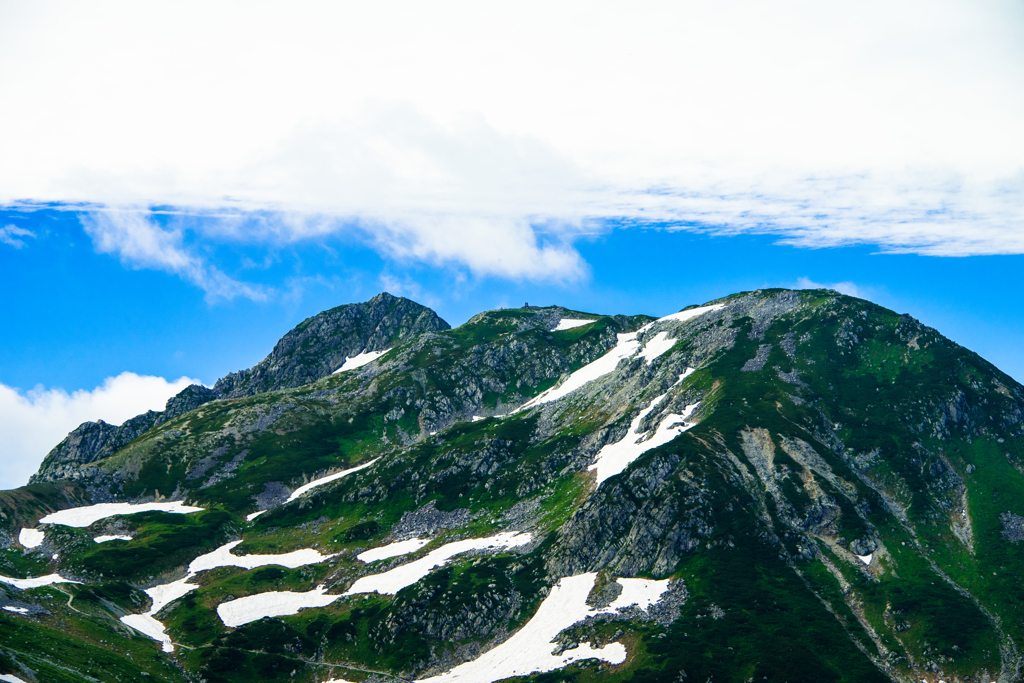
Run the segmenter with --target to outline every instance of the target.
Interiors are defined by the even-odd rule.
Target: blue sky
[[[791,0],[717,3],[518,3],[506,5],[462,2],[138,4],[0,3],[0,87],[8,103],[0,117],[0,276],[8,294],[0,321],[0,487],[19,485],[67,431],[88,418],[118,422],[162,403],[191,379],[211,383],[264,357],[278,338],[306,316],[386,290],[427,304],[455,326],[482,309],[551,302],[592,312],[664,314],[737,291],[768,287],[832,286],[915,316],[1023,381],[1024,312],[1020,301],[1024,224],[1024,7],[1012,0],[865,1],[852,7]]]
[[[1024,304],[1019,296],[1024,255],[945,257],[879,253],[877,246],[810,248],[778,244],[778,238],[764,235],[714,236],[681,230],[608,226],[600,233],[578,238],[574,245],[587,271],[577,282],[555,283],[475,275],[465,268],[424,264],[385,258],[356,238],[335,237],[279,249],[240,248],[214,244],[205,249],[220,270],[267,293],[263,301],[241,296],[210,301],[202,289],[170,272],[125,267],[117,257],[99,253],[82,225],[83,213],[66,209],[0,212],[0,223],[21,226],[36,236],[22,238],[23,248],[0,244],[4,287],[21,293],[7,304],[3,327],[5,343],[0,373],[3,383],[26,391],[38,384],[70,390],[96,387],[106,378],[127,371],[170,378],[185,375],[211,384],[222,375],[254,364],[266,356],[278,338],[304,318],[339,304],[365,300],[384,290],[427,304],[455,326],[482,310],[531,304],[556,304],[590,312],[662,315],[734,292],[769,287],[831,286],[914,316],[978,353],[1018,380],[1024,380]]]

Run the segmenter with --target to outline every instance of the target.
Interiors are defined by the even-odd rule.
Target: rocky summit
[[[86,422],[53,448],[28,486],[0,493],[0,681],[231,681],[488,683],[512,678],[554,681],[790,681],[1016,681],[1024,677],[1024,387],[976,355],[908,316],[828,290],[758,290],[692,306],[662,318],[571,311],[558,306],[488,311],[453,329],[423,305],[385,294],[313,316],[285,335],[264,361],[207,387],[190,386],[166,405],[117,426]]]

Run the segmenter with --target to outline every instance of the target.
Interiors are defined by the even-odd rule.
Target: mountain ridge
[[[1019,544],[1024,517],[1024,388],[984,360],[912,318],[827,290],[761,290],[727,296],[667,317],[590,315],[557,307],[485,311],[457,329],[424,331],[399,341],[364,366],[293,387],[207,401],[156,426],[99,460],[70,464],[62,479],[0,494],[0,574],[74,579],[83,583],[7,590],[6,605],[53,614],[0,612],[3,626],[39,634],[56,618],[77,624],[73,639],[49,635],[38,645],[0,634],[0,667],[36,677],[45,648],[98,643],[70,606],[105,594],[93,617],[160,680],[384,680],[390,678],[491,681],[531,673],[545,681],[815,680],[1020,680],[1024,631],[1024,552]],[[201,512],[122,512],[79,527],[64,522],[79,504],[117,501],[168,505],[182,500]],[[297,604],[282,614],[260,606],[273,594]],[[169,602],[155,599],[173,585],[186,592]],[[128,622],[149,630],[149,638],[122,633]],[[40,522],[49,506],[69,508],[50,522]],[[104,671],[83,665],[80,672],[107,681]],[[362,592],[370,580],[385,592]]]
[[[300,385],[326,376],[342,365],[350,354],[354,356],[365,351],[379,351],[396,342],[425,331],[449,329],[449,325],[429,309],[409,300],[382,292],[364,303],[342,305],[305,319],[278,341],[270,355],[255,366],[220,378],[211,389],[194,383],[168,400],[164,411],[148,411],[117,425],[110,425],[101,420],[82,423],[49,453],[30,482],[53,481],[65,478],[73,472],[72,464],[87,464],[112,454],[145,432],[206,402],[220,398],[233,398]]]

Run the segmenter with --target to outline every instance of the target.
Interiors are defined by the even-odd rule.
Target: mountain
[[[398,343],[408,340],[422,333],[449,330],[450,326],[430,309],[407,299],[381,293],[364,303],[339,306],[304,321],[288,333],[277,343],[269,356],[251,369],[227,375],[216,383],[214,392],[218,398],[237,398],[280,389],[298,387],[328,376],[343,365],[348,358],[367,352],[383,351]]]
[[[168,400],[164,412],[148,411],[116,427],[101,421],[83,423],[49,453],[32,481],[57,481],[78,474],[78,467],[110,456],[147,431],[214,399],[234,398],[306,384],[327,376],[339,368],[351,357],[382,351],[424,332],[447,330],[451,327],[431,310],[407,299],[381,293],[364,303],[339,306],[305,320],[281,339],[268,357],[252,368],[228,375],[218,381],[212,390],[201,385],[190,385]]]
[[[1024,388],[986,361],[908,316],[828,290],[760,290],[726,297],[662,318],[592,314],[556,307],[491,310],[452,330],[428,309],[387,295],[315,316],[287,334],[265,361],[164,412],[159,420],[92,441],[82,426],[49,455],[31,485],[0,494],[0,671],[25,681],[370,681],[492,681],[526,676],[545,681],[1020,681],[1024,638]]]

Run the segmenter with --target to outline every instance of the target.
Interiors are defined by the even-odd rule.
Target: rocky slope
[[[546,680],[1019,681],[1024,637],[1024,531],[1024,388],[976,355],[908,317],[831,291],[764,290],[727,297],[662,319],[585,314],[556,307],[490,311],[453,330],[421,306],[382,295],[364,305],[334,309],[293,329],[259,367],[230,376],[175,415],[171,409],[114,437],[97,437],[106,425],[80,427],[48,457],[34,485],[0,495],[0,574],[10,578],[0,594],[0,670],[28,680],[202,680],[490,681],[530,674]],[[108,502],[151,503],[160,509],[83,519],[81,510],[45,516],[56,509]],[[349,356],[388,349],[363,367],[332,374]],[[13,580],[43,576],[79,581],[32,588]],[[197,508],[175,513],[172,500]]]

